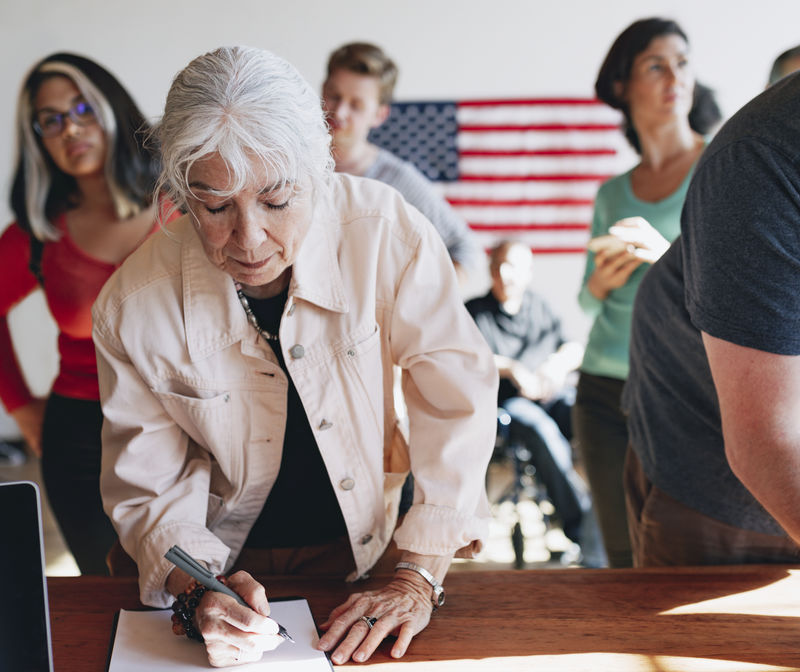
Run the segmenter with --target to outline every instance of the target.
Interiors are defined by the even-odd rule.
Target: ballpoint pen
[[[165,558],[210,590],[223,593],[233,598],[243,606],[249,607],[242,597],[217,579],[211,572],[178,546],[174,546],[165,553]],[[279,628],[277,635],[292,643],[296,642],[282,625],[278,624]]]

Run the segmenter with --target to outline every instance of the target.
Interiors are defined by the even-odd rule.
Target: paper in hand
[[[188,672],[210,669],[204,646],[198,642],[173,635],[171,627],[172,610],[144,611],[120,610],[119,618],[108,672]],[[265,653],[260,662],[215,669],[242,672],[268,672],[276,670],[303,672],[330,672],[332,667],[325,653],[315,648],[319,639],[307,601],[303,599],[270,602],[271,616],[283,625],[295,640],[295,644],[284,642],[274,650]]]

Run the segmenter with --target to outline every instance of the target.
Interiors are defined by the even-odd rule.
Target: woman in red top
[[[18,101],[18,160],[11,193],[11,205],[17,219],[0,237],[0,398],[33,452],[42,457],[42,471],[49,500],[66,541],[82,573],[106,574],[105,556],[116,538],[112,527],[103,511],[99,491],[102,416],[98,393],[95,354],[91,336],[91,305],[110,274],[157,227],[152,194],[158,168],[157,156],[144,146],[145,119],[127,92],[112,75],[96,63],[74,54],[56,53],[39,62],[25,80]],[[47,401],[32,397],[16,360],[6,320],[7,312],[40,284],[59,330],[60,369]]]

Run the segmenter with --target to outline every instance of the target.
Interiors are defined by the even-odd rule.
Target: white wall
[[[604,4],[593,0],[388,0],[141,0],[134,2],[118,0],[25,0],[0,0],[0,40],[5,58],[0,69],[0,85],[6,94],[0,101],[0,183],[0,223],[12,217],[6,203],[14,153],[13,121],[16,95],[25,71],[38,59],[55,50],[69,50],[91,56],[112,70],[129,89],[147,116],[158,116],[173,75],[196,55],[220,45],[237,43],[268,48],[291,60],[316,88],[321,84],[327,54],[338,45],[358,38],[381,44],[401,67],[397,99],[590,95],[598,66],[613,38],[634,19],[660,14],[677,19],[689,35],[699,78],[715,89],[726,117],[763,88],[773,58],[783,50],[800,42],[800,2],[796,0],[765,0],[755,3],[732,3],[726,0],[616,0]],[[45,392],[55,370],[54,332],[40,300],[33,298],[14,312],[12,326],[23,364],[36,391]],[[537,283],[563,310],[568,324],[578,336],[586,334],[587,325],[574,303],[584,262],[577,254],[539,258]]]

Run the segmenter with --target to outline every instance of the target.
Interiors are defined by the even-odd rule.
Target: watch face
[[[434,590],[434,594],[433,598],[435,603],[437,607],[442,607],[445,603],[445,593],[443,588],[439,585],[438,589]]]

